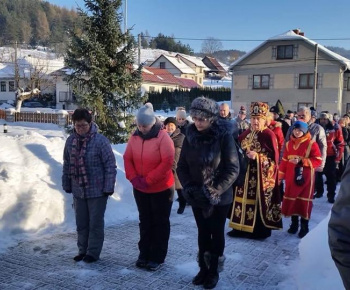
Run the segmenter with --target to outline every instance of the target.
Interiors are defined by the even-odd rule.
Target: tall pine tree
[[[67,80],[71,83],[79,105],[88,108],[94,112],[95,120],[103,134],[114,143],[124,143],[128,138],[133,125],[134,117],[132,113],[140,104],[143,100],[140,95],[141,75],[141,68],[134,70],[135,39],[127,32],[122,34],[121,27],[122,16],[118,11],[122,4],[122,0],[84,0],[87,11],[79,10],[79,14],[82,19],[83,27],[80,31],[72,32],[71,42],[67,49],[66,64],[74,71]]]

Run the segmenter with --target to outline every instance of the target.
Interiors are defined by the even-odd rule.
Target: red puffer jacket
[[[174,176],[172,170],[173,163],[174,161],[175,151],[173,142],[165,130],[160,130],[157,136],[151,139],[145,140],[136,134],[132,135],[129,140],[124,155],[124,164],[126,177],[129,181],[138,176],[144,177],[146,179],[147,187],[146,189],[137,189],[146,193],[155,193],[163,191],[171,187],[174,183]]]

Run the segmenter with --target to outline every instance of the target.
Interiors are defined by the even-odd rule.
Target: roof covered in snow
[[[278,41],[297,40],[301,40],[313,46],[318,43],[300,34],[299,34],[292,30],[291,30],[286,31],[286,32],[268,39],[255,48],[244,55],[232,63],[229,67],[230,70],[245,59],[247,58],[258,50],[266,44],[266,43]],[[350,60],[328,49],[324,46],[320,44],[318,44],[318,49],[332,58],[340,62],[345,68],[345,70],[350,69]]]
[[[161,57],[163,57],[165,58],[184,74],[196,74],[194,70],[188,66],[185,62],[182,61],[180,57],[178,57],[162,54],[164,55],[159,56],[158,59]],[[154,63],[156,60],[153,62]]]

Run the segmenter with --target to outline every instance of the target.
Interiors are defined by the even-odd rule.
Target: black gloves
[[[204,187],[202,186],[194,186],[188,185],[183,188],[183,195],[186,201],[192,206],[202,208],[207,208],[210,204],[209,200],[206,196],[204,192]]]
[[[295,170],[294,168],[295,174],[295,183],[299,186],[303,185],[305,181],[303,177],[303,167],[299,165],[296,165]]]

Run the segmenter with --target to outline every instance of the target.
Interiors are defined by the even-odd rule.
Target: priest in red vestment
[[[298,231],[299,225],[299,215],[301,218],[299,236],[301,238],[305,236],[309,231],[308,224],[311,214],[315,181],[315,172],[314,168],[321,166],[322,160],[319,147],[316,142],[312,139],[308,129],[308,124],[302,121],[298,121],[293,124],[293,128],[291,138],[286,144],[282,160],[279,169],[279,183],[284,179],[286,186],[282,206],[282,214],[287,217],[291,216],[291,224],[288,232],[294,234]]]
[[[250,106],[251,128],[242,133],[239,137],[239,141],[249,160],[244,185],[236,187],[235,191],[232,211],[229,226],[234,229],[228,233],[229,236],[236,237],[245,237],[255,239],[265,239],[271,235],[271,229],[282,229],[282,217],[280,204],[280,197],[278,185],[278,167],[279,153],[278,146],[275,134],[266,126],[266,117],[270,107],[266,104],[261,102],[255,102]]]

